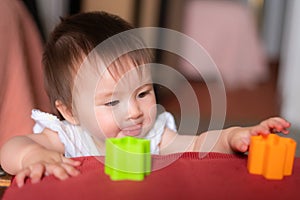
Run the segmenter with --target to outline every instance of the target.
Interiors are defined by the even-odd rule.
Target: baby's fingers
[[[241,138],[238,142],[237,140],[236,143],[235,142],[234,147],[235,151],[244,153],[245,152],[248,150],[249,145],[249,141],[245,138]]]
[[[24,184],[26,178],[29,177],[31,179],[31,183],[38,183],[41,179],[44,173],[45,168],[44,167],[42,164],[36,164],[32,165],[18,173],[15,178],[16,178],[16,182],[18,186],[18,187],[22,187]]]
[[[68,175],[72,176],[76,176],[80,174],[79,170],[75,169],[74,167],[67,164],[62,163],[62,166],[68,174]]]
[[[18,187],[22,187],[24,184],[26,178],[29,177],[30,173],[30,172],[29,168],[27,168],[18,173],[15,177],[16,182]]]
[[[70,177],[71,176],[75,176],[79,175],[80,172],[72,166],[64,163],[60,163],[59,165],[48,165],[46,168],[47,175],[48,174],[52,174],[57,178],[61,180],[64,180]]]
[[[29,167],[29,168],[31,172],[29,176],[31,179],[31,183],[38,183],[40,181],[44,174],[45,170],[45,168],[43,164],[35,164]]]
[[[76,169],[74,167],[80,166],[81,162],[79,161],[71,160],[73,159],[63,157],[62,160],[63,160],[62,167],[66,170],[69,175],[73,176],[77,176],[80,172]]]
[[[268,126],[271,132],[281,132],[285,134],[289,133],[288,132],[287,128],[291,127],[290,126],[290,123],[287,121],[279,117],[273,117],[275,118],[271,118],[262,122],[261,124],[265,126]]]
[[[81,162],[79,161],[74,160],[69,158],[63,157],[62,158],[63,163],[65,163],[72,166],[77,167],[75,166],[80,166]]]
[[[251,128],[250,134],[253,135],[257,135],[261,134],[265,135],[270,133],[270,130],[268,126],[260,124],[260,125],[255,126]]]
[[[65,180],[65,179],[69,178],[69,176],[65,169],[60,165],[62,164],[58,165],[51,165],[53,164],[46,166],[46,174],[50,175],[54,175],[57,178],[61,180]]]

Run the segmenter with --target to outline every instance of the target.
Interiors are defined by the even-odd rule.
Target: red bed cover
[[[189,152],[181,154],[175,154],[164,156],[152,156],[152,163],[154,165],[176,159],[173,163],[159,170],[154,171],[142,181],[138,182],[134,181],[111,181],[109,177],[104,173],[104,166],[102,162],[98,162],[101,157],[87,157],[75,158],[83,162],[79,169],[82,173],[78,176],[61,182],[52,176],[44,177],[40,183],[36,184],[31,184],[29,180],[22,188],[18,188],[14,181],[4,194],[3,199],[41,199],[45,200],[68,199],[76,199],[80,200],[87,199],[160,199],[258,199],[300,199],[300,158],[295,158],[293,171],[293,175],[285,177],[283,180],[266,180],[263,176],[249,174],[247,170],[247,156],[242,156],[214,153],[210,153],[203,158],[200,158],[198,153],[192,153]]]

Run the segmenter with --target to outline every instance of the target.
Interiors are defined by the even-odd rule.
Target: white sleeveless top
[[[40,133],[46,128],[51,130],[57,132],[60,140],[65,146],[65,156],[68,157],[95,156],[101,155],[91,135],[85,130],[79,126],[71,124],[65,120],[61,121],[54,115],[37,110],[32,110],[32,119],[36,122],[33,128],[33,132],[36,134]],[[177,132],[174,117],[168,112],[164,112],[158,116],[156,121],[153,127],[144,138],[150,140],[151,152],[153,154],[159,154],[159,144],[161,140],[163,134],[166,127],[170,129],[175,132]]]

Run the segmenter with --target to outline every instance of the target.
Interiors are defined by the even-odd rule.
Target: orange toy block
[[[283,179],[284,176],[288,176],[292,174],[294,160],[296,148],[296,143],[293,139],[281,137],[275,134],[270,134],[265,136],[260,135],[258,136],[252,136],[251,139],[248,157],[248,161],[247,166],[249,173],[253,174],[262,175],[267,179],[279,180]]]

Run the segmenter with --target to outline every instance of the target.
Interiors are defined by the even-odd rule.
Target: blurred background
[[[40,69],[32,70],[32,65],[26,56],[34,47],[32,40],[39,43],[35,59],[39,60],[42,47],[51,31],[59,21],[61,17],[80,12],[102,10],[118,15],[130,22],[137,27],[145,27],[152,26],[169,28],[184,33],[192,38],[204,47],[215,62],[221,74],[225,84],[227,100],[226,120],[224,126],[239,125],[253,125],[268,117],[280,115],[292,122],[293,138],[299,133],[300,127],[300,80],[297,76],[300,72],[300,58],[297,54],[300,49],[300,1],[294,0],[283,1],[279,0],[35,0],[2,0],[1,10],[5,10],[8,16],[2,16],[0,22],[1,41],[17,41],[10,32],[8,27],[13,26],[17,27],[11,32],[20,31],[19,38],[22,47],[18,54],[25,56],[24,61],[19,67],[27,69],[8,74],[7,69],[17,68],[6,59],[17,60],[15,48],[11,52],[10,56],[3,56],[7,53],[5,43],[0,43],[3,54],[0,58],[1,76],[1,82],[17,74],[28,76],[25,83],[15,82],[9,89],[18,88],[27,94],[34,94],[32,85],[37,85],[32,80],[33,74],[41,75]],[[49,106],[42,88],[37,88],[39,93],[25,98],[15,96],[17,92],[0,91],[1,96],[0,129],[1,143],[11,136],[32,131],[17,129],[30,119],[30,111],[34,106],[48,111]],[[201,122],[198,129],[199,133],[207,129],[211,115],[211,102],[206,83],[203,80],[203,75],[209,77],[213,82],[215,74],[208,69],[203,69],[203,74],[198,73],[183,59],[171,53],[161,51],[156,54],[156,61],[170,66],[184,74],[192,86],[198,98],[201,117]],[[175,115],[176,121],[180,124],[180,106],[174,94],[166,88],[161,88],[158,94],[158,102]],[[15,119],[10,123],[8,116],[15,116],[21,113],[27,113],[18,125]],[[36,37],[23,37],[27,29],[36,30]],[[172,77],[165,77],[175,84],[181,85]],[[15,107],[14,112],[10,115],[8,113],[11,107]],[[20,10],[29,14],[20,15]],[[20,100],[13,104],[11,99]],[[24,99],[31,99],[27,105]],[[27,106],[24,112],[20,108]],[[25,44],[23,40],[31,40]],[[22,87],[30,87],[28,91]],[[42,95],[44,99],[36,99]],[[39,77],[34,79],[42,82]],[[181,94],[184,95],[184,87]]]

